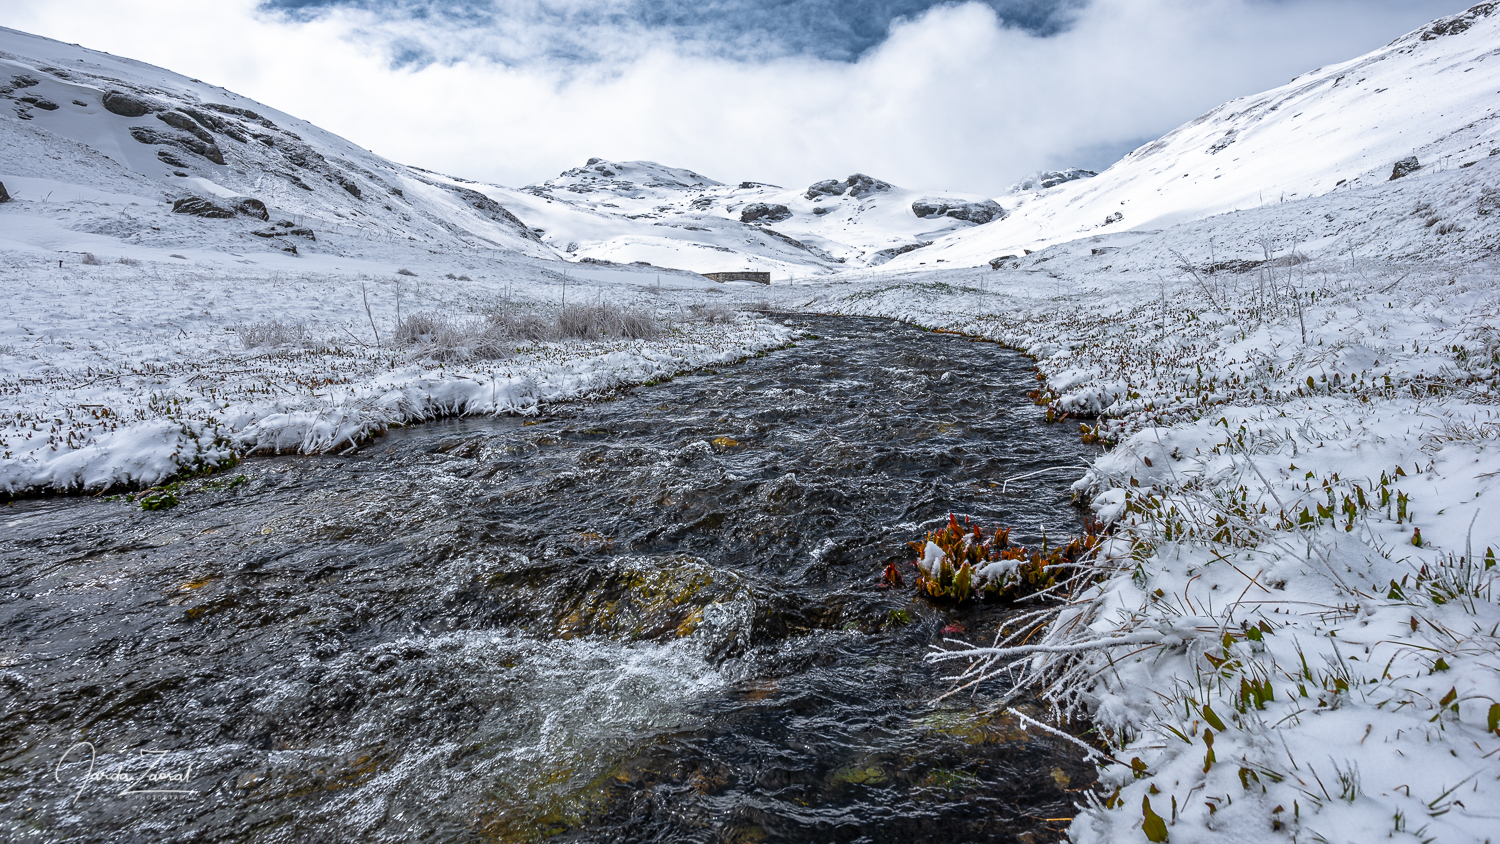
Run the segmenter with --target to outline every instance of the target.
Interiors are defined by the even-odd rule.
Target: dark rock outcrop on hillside
[[[235,210],[203,197],[195,196],[189,196],[174,201],[172,211],[176,213],[213,219],[226,219],[233,218],[236,214]]]
[[[1417,156],[1410,156],[1395,163],[1389,180],[1395,180],[1406,176],[1422,168]]]
[[[151,113],[160,110],[160,106],[145,98],[135,94],[119,91],[109,91],[102,97],[102,103],[106,109],[112,113],[125,117],[140,117]]]
[[[932,241],[922,241],[880,250],[872,255],[869,262],[870,266],[876,266],[885,263],[898,256],[931,245]]]
[[[1046,190],[1071,181],[1089,178],[1096,176],[1097,172],[1080,168],[1067,168],[1060,170],[1039,171],[1028,176],[1012,186],[1011,193]]]
[[[3,183],[0,183],[0,203],[11,202],[11,198],[4,186]]]
[[[269,219],[268,209],[261,200],[249,197],[242,197],[230,199],[213,199],[192,195],[174,201],[172,209],[174,213],[186,214],[211,219],[229,219],[239,215],[249,216],[264,221]]]
[[[279,127],[270,120],[249,109],[214,103],[204,103],[203,107],[217,112],[236,116],[253,121],[269,129],[275,130]]]
[[[863,174],[855,173],[845,180],[849,195],[856,197],[861,197],[875,193],[890,190],[893,185]]]
[[[508,210],[484,194],[472,189],[450,185],[438,185],[458,196],[470,207],[493,220],[504,224],[514,229],[516,233],[534,242],[541,243],[541,239],[534,231]]]
[[[860,173],[856,173],[841,181],[833,179],[821,181],[810,186],[805,194],[806,198],[810,200],[823,196],[842,195],[846,193],[854,197],[860,197],[892,189],[893,185]]]
[[[50,111],[56,110],[59,108],[58,104],[44,97],[27,95],[16,98],[21,102],[29,104],[43,110]]]
[[[978,202],[938,199],[923,199],[912,203],[912,211],[918,218],[929,218],[946,217],[982,225],[1009,216],[1002,206],[992,200]]]
[[[173,146],[191,152],[219,165],[225,165],[225,160],[221,151],[216,144],[212,142],[212,137],[206,142],[196,136],[172,132],[162,132],[146,126],[132,126],[129,131],[134,139],[144,144]]]
[[[769,223],[776,223],[791,217],[792,213],[788,207],[780,204],[750,203],[742,209],[740,219],[741,223],[752,223],[762,221]]]
[[[272,227],[253,231],[252,234],[264,238],[270,238],[292,236],[305,238],[312,241],[317,241],[313,229],[297,226],[289,220],[283,220],[278,222]]]
[[[814,184],[809,187],[804,197],[811,200],[823,195],[842,195],[845,189],[845,185],[837,179],[829,179]]]
[[[234,208],[240,214],[256,218],[263,221],[269,221],[269,212],[263,201],[255,198],[245,197],[234,201]]]

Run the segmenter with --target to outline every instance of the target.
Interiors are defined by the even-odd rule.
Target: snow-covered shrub
[[[236,326],[234,330],[245,349],[253,349],[261,347],[299,345],[309,343],[312,339],[307,326],[302,322],[284,322],[280,320],[269,320],[253,324]]]

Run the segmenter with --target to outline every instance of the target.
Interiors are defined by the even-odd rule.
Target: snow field
[[[176,474],[224,465],[236,455],[285,452],[318,453],[346,450],[386,427],[455,414],[535,413],[542,403],[592,397],[696,368],[730,362],[788,342],[788,329],[708,304],[711,294],[701,289],[655,288],[638,273],[629,282],[566,280],[568,304],[611,304],[654,314],[662,329],[654,339],[514,340],[508,349],[465,360],[427,345],[393,345],[398,309],[405,320],[419,312],[460,320],[482,320],[487,312],[530,314],[545,322],[562,309],[563,277],[522,264],[498,267],[490,278],[439,278],[245,270],[143,261],[57,267],[25,254],[9,253],[0,268],[9,296],[0,317],[0,489],[10,495],[156,484]]]

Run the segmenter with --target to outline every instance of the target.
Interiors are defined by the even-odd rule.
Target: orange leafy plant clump
[[[962,525],[951,513],[948,523],[942,529],[929,532],[924,541],[908,543],[916,553],[917,590],[931,597],[962,602],[976,596],[1013,598],[1057,585],[1059,570],[1078,563],[1097,548],[1101,538],[1091,525],[1085,536],[1072,538],[1066,545],[1034,551],[1010,542],[1010,528],[997,528],[988,536],[966,517]],[[885,580],[890,585],[902,585],[901,573],[892,565],[886,569]]]

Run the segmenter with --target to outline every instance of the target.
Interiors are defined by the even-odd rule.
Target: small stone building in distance
[[[735,272],[718,272],[702,273],[705,277],[720,283],[731,281],[745,281],[771,285],[771,274],[767,272],[745,271],[737,271]]]

